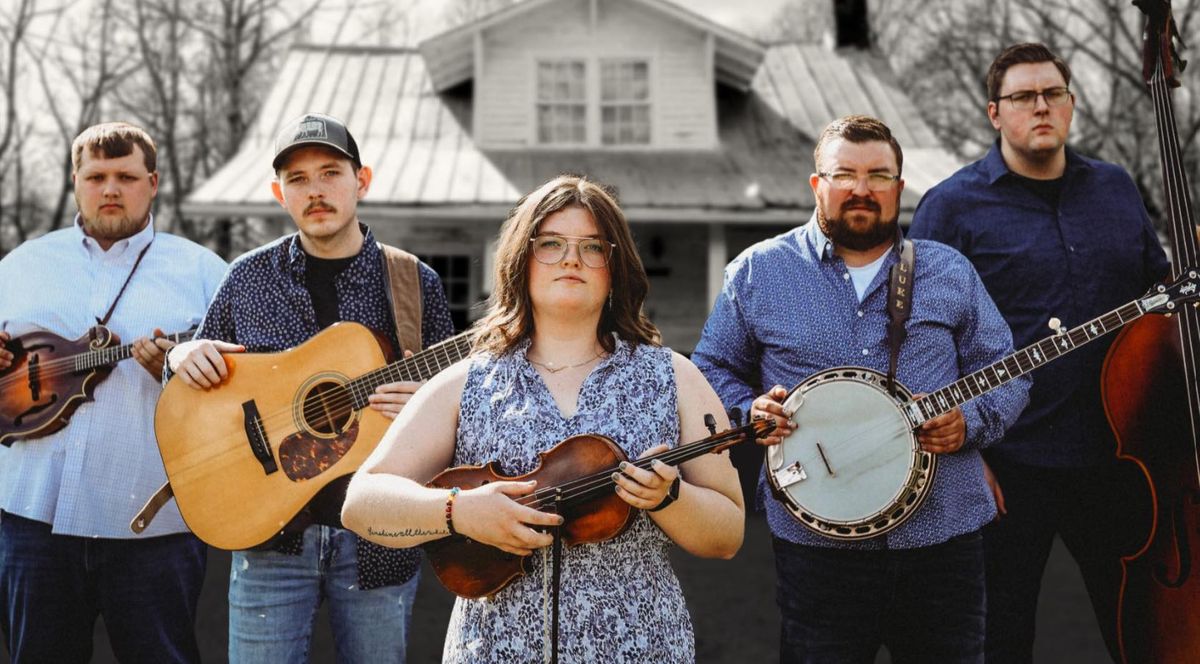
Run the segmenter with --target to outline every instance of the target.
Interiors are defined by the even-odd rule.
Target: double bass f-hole
[[[1192,551],[1190,539],[1193,534],[1200,535],[1200,526],[1189,530],[1187,517],[1188,507],[1195,508],[1200,506],[1200,492],[1193,491],[1188,495],[1181,495],[1177,504],[1170,507],[1169,522],[1172,528],[1170,542],[1173,546],[1178,569],[1174,578],[1170,578],[1170,571],[1165,563],[1160,561],[1154,565],[1154,579],[1166,588],[1179,589],[1190,579],[1192,571]]]

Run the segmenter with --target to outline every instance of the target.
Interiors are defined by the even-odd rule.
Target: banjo
[[[839,367],[816,373],[793,389],[782,404],[797,426],[794,432],[766,451],[766,476],[773,493],[802,524],[821,535],[838,540],[862,540],[885,533],[900,525],[918,510],[930,492],[937,467],[937,455],[921,450],[915,432],[922,424],[1148,314],[1170,314],[1181,304],[1200,299],[1200,269],[1188,268],[1173,283],[1156,285],[1140,298],[1067,331],[1053,318],[1050,324],[1056,333],[927,395],[914,399],[911,392],[897,381],[894,398],[887,390],[885,374],[863,367]]]

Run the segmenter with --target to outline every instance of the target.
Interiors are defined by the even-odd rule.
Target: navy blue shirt
[[[248,352],[277,352],[303,344],[320,330],[310,294],[305,284],[305,269],[308,257],[302,248],[298,234],[288,235],[237,258],[231,265],[196,333],[196,338],[221,340],[245,346]],[[339,320],[358,322],[387,337],[396,357],[400,357],[382,263],[382,253],[369,229],[362,225],[365,238],[361,251],[335,278]],[[420,549],[394,549],[380,546],[359,538],[357,548],[359,567],[359,588],[366,589],[404,583],[419,569]],[[422,298],[422,343],[425,348],[453,335],[453,327],[445,293],[436,271],[423,263],[419,264]],[[302,533],[280,537],[274,548],[285,553],[300,554]]]
[[[1049,318],[1057,317],[1069,329],[1135,299],[1168,273],[1169,265],[1133,181],[1120,166],[1084,157],[1068,149],[1057,207],[1031,192],[1005,164],[997,142],[983,159],[965,167],[926,193],[915,213],[909,237],[933,239],[955,247],[970,259],[1011,329],[1018,349],[1050,335]],[[1034,371],[1029,406],[999,445],[988,454],[1030,465],[1054,467],[1083,467],[1111,460],[1116,446],[1100,400],[1100,374],[1104,358],[1115,334],[1087,345]]]
[[[749,413],[752,399],[777,384],[791,389],[815,373],[838,366],[860,366],[886,373],[888,366],[887,312],[888,276],[898,254],[891,250],[860,302],[846,266],[814,220],[805,225],[750,247],[726,267],[724,285],[692,357],[728,409],[736,406]],[[915,247],[912,308],[898,362],[897,379],[913,392],[933,392],[1012,353],[1011,334],[970,264],[957,252],[936,242],[917,241]],[[759,493],[766,506],[769,525],[777,537],[807,545],[845,548],[912,548],[936,544],[977,529],[992,519],[997,511],[983,475],[979,449],[999,439],[1027,402],[1027,379],[1022,377],[962,405],[968,438],[956,453],[940,455],[938,469],[927,501],[904,523],[886,534],[862,542],[837,542],[804,528],[778,500],[764,491],[765,478],[760,478]]]

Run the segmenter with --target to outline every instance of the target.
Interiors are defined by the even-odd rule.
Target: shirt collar
[[[982,167],[987,177],[988,184],[994,184],[1004,176],[1012,173],[1003,158],[1000,145],[1000,140],[998,137],[982,161]],[[1079,155],[1069,147],[1064,147],[1066,158],[1066,165],[1063,176],[1067,178],[1079,170],[1088,167],[1087,162]]]
[[[809,222],[799,227],[796,231],[802,239],[806,242],[809,249],[822,263],[832,261],[836,256],[833,243],[825,234],[817,221],[817,216],[815,208]],[[898,254],[898,248],[894,246],[891,250],[883,255]]]
[[[98,242],[84,232],[82,224],[82,217],[78,212],[74,219],[72,227],[78,242],[89,254],[93,253],[110,257],[114,260],[123,259],[127,263],[132,263],[136,258],[151,242],[154,238],[155,232],[155,221],[152,213],[150,213],[148,223],[138,232],[126,238],[114,242],[107,251],[101,249]]]

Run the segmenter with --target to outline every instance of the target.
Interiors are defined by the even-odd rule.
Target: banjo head
[[[791,391],[784,403],[784,408],[795,412],[792,418],[798,428],[780,444],[766,449],[767,478],[775,494],[802,524],[824,536],[842,540],[858,540],[877,536],[900,525],[918,508],[928,494],[936,467],[936,456],[920,449],[911,423],[899,406],[910,399],[910,392],[898,384],[899,403],[884,388],[886,377],[872,370],[847,366],[818,373]]]

